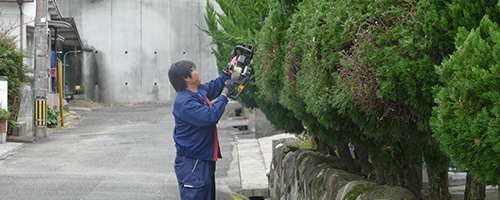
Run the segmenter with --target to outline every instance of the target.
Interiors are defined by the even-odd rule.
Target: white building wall
[[[2,2],[0,5],[0,13],[1,11],[0,19],[0,23],[2,26],[2,28],[12,28],[11,35],[18,36],[18,46],[21,41],[21,38],[23,38],[22,43],[23,41],[23,49],[27,46],[26,35],[26,26],[34,26],[34,22],[36,10],[36,2],[28,3],[29,2],[22,4],[23,16],[23,30],[22,37],[19,37],[21,30],[19,26],[21,22],[20,17],[20,12],[18,4],[14,2],[8,3]]]

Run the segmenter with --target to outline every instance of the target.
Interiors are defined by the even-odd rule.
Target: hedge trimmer
[[[232,94],[229,97],[234,100],[236,100],[247,86],[250,80],[250,76],[252,75],[253,71],[252,65],[253,63],[252,59],[253,59],[253,45],[237,45],[232,52],[231,58],[233,58],[229,65],[233,65],[231,77],[232,81],[231,82],[236,85],[235,87],[236,95]]]

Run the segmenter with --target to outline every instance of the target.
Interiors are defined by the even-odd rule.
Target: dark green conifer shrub
[[[263,80],[259,79],[259,74],[266,73],[265,69],[278,74],[282,67],[280,64],[274,65],[269,65],[269,63],[261,63],[259,57],[264,53],[270,52],[261,52],[262,44],[272,36],[271,34],[264,37],[260,32],[265,21],[271,21],[265,18],[268,10],[268,6],[276,5],[269,2],[269,0],[250,1],[238,0],[216,0],[223,12],[224,13],[217,13],[213,5],[207,0],[207,13],[205,17],[208,26],[208,30],[202,30],[212,37],[212,43],[217,45],[217,49],[213,49],[216,57],[219,70],[225,68],[230,59],[231,51],[234,49],[235,45],[248,44],[254,45],[254,68],[255,74],[247,87],[238,100],[247,107],[252,108],[256,107],[262,110],[266,117],[277,129],[281,129],[285,131],[297,133],[302,131],[303,127],[301,121],[295,119],[292,112],[285,108],[280,104],[276,100],[280,93],[280,88],[275,86],[281,85],[280,79],[275,79],[272,84],[276,87],[265,88],[256,86]],[[261,66],[273,66],[270,68],[264,68]],[[280,8],[287,8],[287,5]],[[272,15],[267,15],[269,19]]]
[[[462,26],[465,30],[476,29],[483,15],[488,14],[494,22],[498,22],[500,17],[498,1],[481,0],[477,1],[457,0],[438,1],[430,0],[371,0],[365,1],[333,0],[275,0],[259,1],[254,5],[261,5],[259,12],[246,12],[246,17],[259,16],[268,5],[269,13],[263,26],[252,26],[256,31],[241,31],[244,27],[238,25],[237,17],[245,18],[242,6],[249,9],[252,5],[233,0],[218,0],[225,15],[221,15],[209,10],[207,17],[209,31],[218,47],[217,55],[219,68],[225,67],[229,53],[236,44],[247,41],[238,39],[250,38],[257,50],[255,56],[255,82],[245,99],[253,102],[245,104],[261,108],[271,122],[288,131],[299,132],[303,124],[312,135],[324,138],[330,145],[342,148],[348,141],[369,153],[382,178],[387,173],[396,178],[393,183],[407,187],[420,198],[419,180],[414,174],[424,158],[429,175],[432,199],[449,197],[446,183],[449,158],[439,148],[442,136],[433,137],[429,122],[434,104],[433,86],[445,87],[447,80],[439,79],[442,72],[436,73],[435,67],[456,50],[454,39]],[[224,28],[218,30],[217,23]],[[474,141],[487,141],[483,138]],[[478,56],[479,61],[485,59]]]
[[[494,22],[486,15],[477,28],[470,31],[465,28],[460,28],[456,37],[456,43],[457,50],[436,69],[440,75],[443,85],[436,88],[436,96],[435,100],[437,105],[434,109],[434,116],[431,121],[434,135],[440,142],[441,146],[456,164],[470,171],[482,184],[500,185],[500,140],[500,100],[500,26]]]

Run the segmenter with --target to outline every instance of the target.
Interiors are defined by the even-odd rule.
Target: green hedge
[[[211,36],[218,49],[217,56],[219,68],[224,68],[229,60],[230,51],[236,44],[249,43],[256,46],[254,82],[241,100],[248,106],[261,108],[271,122],[277,127],[292,132],[300,132],[304,126],[309,134],[321,137],[340,150],[348,143],[352,143],[359,149],[369,153],[380,177],[395,177],[396,184],[407,187],[419,197],[418,179],[412,174],[425,160],[431,184],[430,198],[445,198],[450,194],[441,182],[446,180],[449,157],[472,173],[485,183],[498,183],[499,172],[496,157],[499,142],[493,139],[498,131],[496,102],[498,87],[493,83],[497,78],[493,68],[497,65],[497,24],[500,20],[500,2],[483,0],[476,1],[460,0],[368,0],[364,1],[344,0],[263,0],[252,3],[241,0],[217,0],[225,14],[216,13],[211,5],[207,7],[207,23],[210,29],[205,31]],[[459,58],[466,48],[479,52],[465,62]],[[475,90],[467,89],[468,93],[458,93],[463,87],[472,88],[474,81],[483,82],[483,88]],[[493,160],[484,171],[474,170],[489,159]],[[474,109],[464,110],[457,105],[469,102]],[[260,24],[266,9],[270,10],[264,25]],[[471,79],[466,85],[459,75]],[[464,67],[467,62],[481,68]],[[490,17],[481,21],[485,14]]]

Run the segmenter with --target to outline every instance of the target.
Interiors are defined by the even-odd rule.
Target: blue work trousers
[[[215,161],[206,161],[198,159],[191,158],[183,156],[176,156],[175,163],[175,170],[178,181],[181,200],[215,200],[216,194],[215,179],[214,175],[216,166]]]

